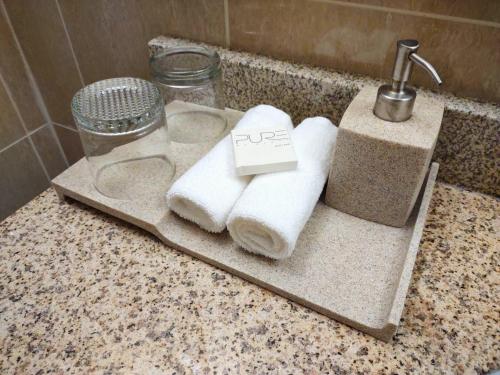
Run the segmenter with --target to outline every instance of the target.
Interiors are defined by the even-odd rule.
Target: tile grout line
[[[78,130],[74,128],[73,128],[70,126],[61,124],[56,122],[52,122],[54,126],[57,126],[63,128],[67,130],[74,131],[72,132],[78,133]]]
[[[39,127],[35,129],[30,131],[26,134],[17,140],[11,143],[0,150],[0,153],[15,145],[21,141],[33,135],[44,128],[50,125],[50,123],[45,123]]]
[[[50,176],[36,147],[30,136],[32,134],[36,131],[40,129],[40,127],[33,131],[29,131],[22,117],[19,109],[12,95],[12,93],[5,81],[3,74],[0,73],[0,82],[4,88],[18,118],[25,133],[25,135],[19,141],[27,138],[30,145],[38,161],[43,172],[49,183],[51,182]],[[0,152],[6,149],[4,147]]]
[[[33,150],[38,160],[47,179],[49,184],[51,183],[51,179],[47,169],[39,153],[37,148],[32,139],[31,136],[28,136],[27,139]]]
[[[44,117],[46,122],[51,122],[50,116],[42,98],[42,96],[30,67],[25,56],[23,49],[18,39],[14,28],[12,24],[3,0],[1,0],[2,12],[7,22],[11,33],[19,53],[29,80],[31,86],[37,103]]]
[[[63,148],[58,136],[54,128],[54,126],[52,122],[51,121],[49,128],[50,131],[56,142],[57,148],[58,146],[59,151],[63,158],[66,168],[70,167],[69,166],[69,162]]]
[[[20,138],[14,141],[1,149],[0,150],[0,154],[24,140],[30,136],[29,134],[25,134]]]
[[[61,22],[65,33],[66,38],[68,42],[71,53],[72,56],[83,88],[83,86],[85,86],[84,78],[79,65],[74,48],[73,49],[73,44],[71,40],[67,26],[63,16],[61,6],[60,8],[59,0],[54,0],[56,5]]]
[[[374,5],[353,3],[351,2],[339,0],[308,0],[314,2],[327,3],[342,6],[354,8],[371,10],[383,12],[394,13],[405,15],[415,16],[448,21],[483,26],[487,26],[496,28],[500,28],[500,23],[475,19],[471,19],[455,16],[442,15],[438,14],[419,11],[408,10]]]
[[[28,77],[29,83],[31,87],[33,95],[35,96],[35,100],[46,122],[41,127],[45,126],[47,123],[51,123],[51,118],[42,96],[41,92],[35,78],[30,66],[29,65],[23,50],[13,26],[3,0],[0,0],[0,7],[1,12],[5,18],[10,31],[24,66],[24,69]],[[66,156],[59,139],[57,135],[51,127],[50,127],[52,135],[55,141],[60,154],[62,157],[66,168],[70,166]],[[41,128],[39,126],[35,131]],[[42,162],[42,166],[46,167]]]
[[[51,125],[50,123],[44,123],[44,124],[37,128],[37,129],[30,131],[20,138],[9,144],[1,149],[0,148],[0,153],[4,152],[5,151],[19,143],[28,138],[29,138],[36,133]]]
[[[230,37],[229,18],[229,0],[224,0],[224,12],[225,32],[225,44],[226,44],[225,48],[230,49]]]

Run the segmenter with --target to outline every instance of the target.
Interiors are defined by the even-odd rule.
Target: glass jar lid
[[[148,81],[136,78],[125,77],[108,79],[93,83],[83,88],[76,93],[72,100],[71,106],[73,114],[78,121],[78,125],[88,131],[101,134],[121,134],[141,131],[156,121],[164,109],[163,99],[159,90],[155,85]]]
[[[204,47],[177,47],[169,48],[150,58],[150,65],[153,77],[157,81],[169,85],[177,85],[181,86],[190,85],[198,85],[210,80],[220,74],[221,68],[220,58],[217,52],[208,49]]]

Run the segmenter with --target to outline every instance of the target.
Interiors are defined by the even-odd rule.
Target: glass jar
[[[150,59],[150,65],[153,81],[161,91],[167,106],[167,121],[172,141],[183,143],[194,143],[218,140],[226,132],[227,123],[222,111],[224,110],[224,99],[220,57],[216,52],[203,47],[175,47],[166,49]]]
[[[96,82],[85,87],[76,93],[72,101],[72,111],[94,181],[94,186],[102,194],[113,199],[136,200],[147,200],[165,193],[169,186],[175,172],[175,168],[170,156],[169,139],[166,123],[163,98],[157,87],[148,81],[135,78],[114,78]]]

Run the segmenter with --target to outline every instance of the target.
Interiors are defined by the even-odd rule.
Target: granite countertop
[[[500,312],[498,304],[500,297],[498,218],[500,204],[495,198],[437,183],[399,330],[391,343],[384,343],[166,246],[144,231],[73,201],[59,202],[53,189],[48,190],[0,224],[0,373],[126,373],[149,374],[276,373],[341,374],[364,373],[481,373],[500,366]]]

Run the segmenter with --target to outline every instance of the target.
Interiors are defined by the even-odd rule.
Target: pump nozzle
[[[429,73],[435,82],[439,85],[443,83],[439,75],[436,70],[428,61],[421,57],[416,53],[412,53],[409,55],[409,59],[423,68]]]
[[[397,50],[392,75],[392,81],[391,85],[384,85],[379,88],[374,108],[374,114],[380,118],[388,121],[397,122],[405,121],[411,117],[416,95],[415,89],[405,86],[411,76],[413,65],[415,63],[425,69],[432,77],[438,85],[442,84],[442,80],[434,67],[428,61],[421,57],[416,53],[419,47],[419,42],[416,40],[409,39],[407,40],[399,40],[397,43]]]

